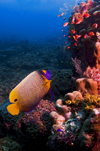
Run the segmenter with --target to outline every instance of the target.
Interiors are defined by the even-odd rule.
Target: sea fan
[[[72,58],[72,62],[76,70],[76,74],[77,72],[80,76],[81,77],[83,73],[82,69],[81,68],[81,60],[80,60],[76,58],[73,59],[72,57],[71,60]]]

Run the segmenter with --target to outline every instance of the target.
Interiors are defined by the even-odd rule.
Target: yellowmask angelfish
[[[9,101],[14,104],[12,104],[8,105],[7,108],[8,112],[13,115],[18,115],[19,113],[19,111],[24,112],[28,112],[32,110],[37,106],[39,102],[44,96],[48,91],[50,89],[50,85],[51,79],[50,71],[46,70],[38,70],[36,71],[35,71],[31,73],[26,77],[11,91],[9,97]]]

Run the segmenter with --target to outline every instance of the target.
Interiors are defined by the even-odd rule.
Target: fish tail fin
[[[18,115],[19,113],[19,109],[17,105],[15,104],[11,104],[7,106],[7,108],[8,112],[12,115]]]

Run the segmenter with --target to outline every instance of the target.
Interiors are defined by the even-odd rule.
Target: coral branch
[[[72,60],[72,62],[75,68],[77,73],[81,76],[83,72],[81,68],[81,61],[79,59],[75,58],[76,59],[71,58]]]

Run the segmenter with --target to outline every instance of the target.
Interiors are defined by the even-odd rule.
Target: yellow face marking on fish
[[[18,100],[17,93],[16,95],[15,91],[14,91],[10,93],[9,98],[10,102],[12,103],[16,103],[16,100]]]
[[[14,104],[12,104],[8,105],[7,108],[8,112],[13,115],[18,115],[19,113],[19,107],[17,105],[18,99],[17,95],[14,90],[10,93],[9,98],[10,102]]]
[[[17,105],[15,104],[11,104],[7,106],[7,109],[10,114],[14,115],[18,115],[19,113],[19,109]]]

